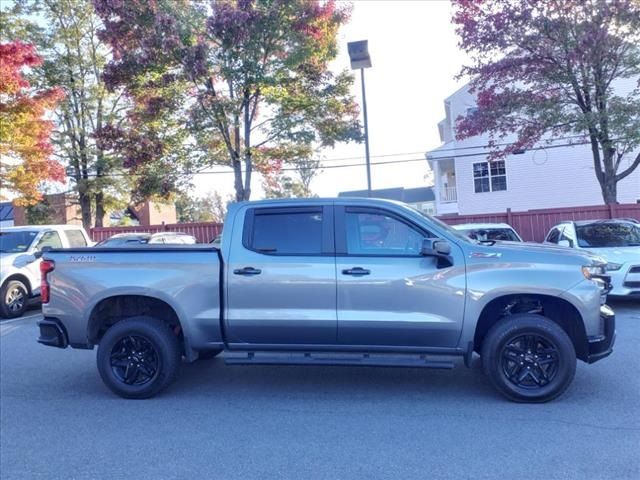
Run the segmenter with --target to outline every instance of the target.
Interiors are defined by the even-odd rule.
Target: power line
[[[505,143],[498,143],[491,145],[487,144],[474,146],[461,147],[444,149],[440,149],[436,148],[431,151],[436,150],[438,153],[445,152],[462,151],[494,148],[492,147],[508,146],[513,144],[513,142],[507,142]],[[424,154],[424,151],[413,151],[415,152],[396,153],[371,155],[371,158],[381,158],[401,156],[409,155]],[[364,158],[361,156],[355,156],[353,157],[342,157],[323,159],[314,159],[321,162],[331,162],[349,160],[358,160]],[[566,140],[577,138],[582,138],[587,135],[583,134],[581,135],[577,135],[561,137],[556,137],[547,141],[554,141],[552,142]]]
[[[391,165],[418,162],[418,161],[427,162],[424,156],[419,158],[411,158],[399,160],[393,160],[377,162],[372,162],[371,166],[382,165]],[[459,155],[431,157],[430,160],[436,160],[456,158],[481,157],[486,157],[488,152],[479,152]],[[547,146],[533,147],[525,150],[530,151],[544,150],[569,146],[575,146],[589,144],[589,142],[580,142],[578,143],[567,143]],[[186,176],[207,175],[224,175],[233,174],[233,171],[200,171],[196,172],[184,172],[181,174]],[[352,164],[332,165],[320,165],[318,169],[322,170],[340,168],[347,168],[360,167],[365,165],[365,163],[350,163]],[[136,173],[111,173],[100,175],[103,177],[139,176],[142,174]],[[281,172],[297,171],[300,169],[293,167],[286,167],[279,170]],[[96,174],[88,174],[89,177],[96,177]]]

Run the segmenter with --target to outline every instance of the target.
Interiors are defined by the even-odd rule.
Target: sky
[[[372,188],[415,187],[430,185],[429,170],[423,153],[440,145],[437,123],[444,118],[444,99],[461,87],[465,81],[454,79],[468,58],[457,48],[457,40],[451,20],[451,6],[448,0],[354,0],[351,20],[339,33],[340,54],[331,66],[335,72],[350,67],[346,44],[351,41],[368,40],[373,67],[365,70],[371,163],[408,159],[417,160],[401,164],[372,166]],[[320,152],[318,158],[325,159],[324,165],[333,167],[342,164],[363,164],[357,167],[325,168],[310,185],[313,193],[325,197],[336,196],[342,191],[366,189],[365,144],[342,144]],[[225,198],[233,194],[232,175],[228,174],[198,175],[194,180],[194,193],[197,197],[216,190]],[[252,199],[264,198],[257,175],[252,181]],[[352,91],[357,101],[361,105],[361,88],[359,71],[356,76]]]

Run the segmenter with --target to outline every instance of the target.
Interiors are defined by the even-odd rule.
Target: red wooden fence
[[[196,238],[199,243],[208,243],[216,237],[222,230],[222,224],[206,222],[200,223],[189,223],[167,224],[147,226],[132,226],[91,228],[91,235],[94,241],[98,242],[118,233],[125,233],[142,232],[146,233],[169,232],[180,232],[192,235]]]
[[[506,212],[500,213],[469,215],[447,215],[438,217],[450,225],[465,223],[507,223],[514,227],[525,241],[531,241],[542,242],[550,229],[556,224],[566,220],[580,220],[622,218],[633,218],[640,221],[640,204],[618,204],[581,207],[571,207],[513,212],[509,208]],[[91,234],[94,241],[100,241],[118,233],[137,232],[144,232],[153,233],[166,231],[181,232],[193,235],[201,243],[208,243],[222,231],[222,224],[206,222],[202,223],[182,223],[145,226],[92,228]]]
[[[452,225],[466,223],[506,223],[514,227],[525,241],[542,242],[550,229],[555,225],[563,221],[572,220],[586,220],[620,218],[633,218],[640,221],[640,204],[614,204],[608,205],[531,210],[520,212],[513,212],[509,209],[503,213],[482,214],[476,215],[448,215],[438,217],[443,221]]]

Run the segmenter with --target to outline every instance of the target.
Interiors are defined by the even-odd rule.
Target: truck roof
[[[355,197],[325,197],[321,198],[297,198],[275,199],[256,200],[256,201],[241,202],[234,205],[242,205],[246,204],[255,205],[266,205],[283,206],[303,204],[323,204],[332,203],[345,204],[352,203],[360,205],[366,204],[373,205],[395,205],[408,206],[407,204],[399,201],[379,198]]]

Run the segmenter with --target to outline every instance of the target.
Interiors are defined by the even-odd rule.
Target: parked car
[[[0,230],[0,316],[7,318],[19,317],[26,310],[30,302],[36,300],[40,293],[40,274],[39,267],[40,263],[39,254],[44,247],[61,248],[71,248],[84,247],[94,245],[90,237],[81,227],[69,225],[40,225],[36,226],[4,227]]]
[[[511,226],[505,223],[468,223],[466,224],[452,225],[453,228],[460,231],[470,238],[481,242],[492,241],[504,241],[523,242],[522,238],[519,235]]]
[[[157,394],[176,378],[183,356],[189,361],[224,353],[226,364],[352,365],[451,368],[460,356],[469,367],[474,351],[481,355],[484,371],[497,390],[513,401],[540,402],[551,400],[564,392],[573,379],[577,358],[590,364],[611,354],[615,333],[615,314],[605,303],[604,261],[587,252],[529,244],[500,243],[485,245],[472,241],[446,225],[406,205],[380,199],[290,199],[232,204],[228,210],[220,249],[209,244],[176,246],[152,245],[127,249],[97,248],[47,251],[43,265],[43,320],[39,322],[40,343],[51,346],[91,349],[98,344],[97,362],[100,375],[109,389],[126,398],[145,398]]]
[[[630,297],[635,296],[640,298],[640,223],[626,219],[608,220],[566,221],[552,228],[547,235],[545,243],[552,244],[583,250],[589,250],[603,257],[608,262],[606,267],[607,273],[611,278],[612,289],[609,295]]]
[[[133,233],[126,233],[116,234],[98,243],[96,246],[103,247],[132,247],[137,245],[160,244],[193,244],[197,243],[196,238],[185,233],[175,232],[164,232],[154,233],[137,232]]]

